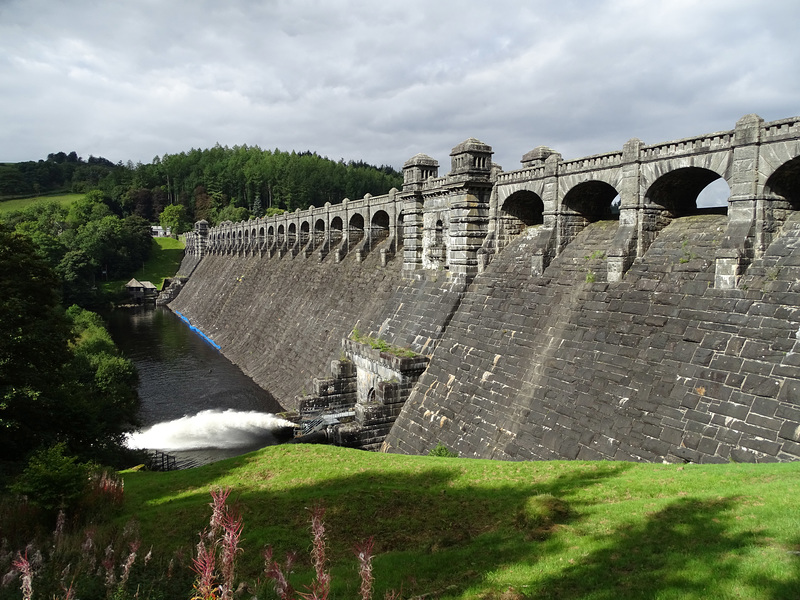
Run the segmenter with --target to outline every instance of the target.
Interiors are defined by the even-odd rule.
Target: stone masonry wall
[[[221,346],[223,353],[288,410],[296,410],[295,396],[312,390],[313,378],[327,375],[332,360],[341,356],[341,342],[358,322],[378,319],[385,303],[401,285],[401,260],[391,261],[385,268],[380,266],[380,256],[377,248],[359,263],[350,255],[338,264],[332,260],[318,261],[315,255],[307,258],[212,255],[204,256],[179,295],[170,305],[172,309],[181,311],[188,319]]]
[[[530,243],[536,228],[530,228],[507,247],[471,285],[383,447],[390,452],[425,453],[440,441],[463,456],[505,459],[598,459],[711,462],[795,460],[800,458],[800,351],[800,215],[793,214],[764,257],[753,264],[737,290],[714,289],[714,254],[725,232],[726,216],[697,215],[673,221],[619,283],[605,283],[605,252],[618,229],[616,221],[589,224],[539,278],[530,275]]]

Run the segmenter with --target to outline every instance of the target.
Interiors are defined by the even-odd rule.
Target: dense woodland
[[[73,455],[112,464],[120,455],[124,434],[136,424],[139,401],[136,389],[137,373],[132,363],[121,357],[98,315],[73,305],[66,311],[61,302],[59,277],[25,234],[11,231],[0,222],[0,283],[4,292],[0,300],[0,467],[0,477],[8,466],[26,458],[28,453],[40,447],[59,442]]]
[[[340,203],[344,198],[361,198],[367,193],[377,195],[402,186],[402,175],[389,166],[375,167],[360,161],[335,161],[311,152],[288,152],[277,150],[263,150],[256,146],[236,146],[232,148],[217,145],[212,148],[156,157],[150,164],[114,163],[104,158],[91,156],[85,161],[74,152],[49,154],[46,160],[0,164],[0,199],[67,191],[83,192],[97,188],[118,215],[138,215],[150,222],[157,222],[163,209],[170,205],[184,206],[184,225],[204,218],[212,224],[228,219],[237,220],[270,212]]]

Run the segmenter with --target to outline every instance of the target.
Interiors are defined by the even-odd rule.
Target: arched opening
[[[364,219],[362,215],[356,212],[351,218],[348,225],[348,248],[352,248],[363,240],[364,236]]]
[[[676,218],[694,214],[711,212],[723,214],[727,214],[727,199],[730,194],[727,185],[718,173],[707,169],[696,167],[685,167],[666,173],[655,182],[646,193],[647,202],[661,206],[667,212],[664,216],[668,219]],[[708,188],[707,192],[700,198],[701,192]],[[720,180],[712,187],[708,184]]]
[[[522,228],[529,226],[543,223],[543,217],[544,205],[539,195],[531,191],[526,190],[522,190],[512,194],[506,199],[501,208],[502,215],[513,218]]]
[[[285,227],[282,223],[278,226],[277,233],[277,242],[278,246],[283,246],[285,241]]]
[[[544,207],[542,199],[534,191],[522,190],[513,193],[503,202],[498,217],[498,229],[497,234],[499,246],[503,247],[515,236],[519,234],[527,227],[542,224]]]
[[[337,216],[331,220],[330,229],[330,243],[332,247],[337,245],[342,242],[343,236],[343,221],[341,217]]]
[[[302,221],[300,228],[300,245],[305,246],[308,242],[310,238],[309,234],[310,228],[308,221]]]
[[[766,183],[766,191],[781,196],[789,203],[789,207],[794,210],[800,210],[800,157],[796,157],[778,168],[768,179]]]
[[[315,222],[314,229],[314,247],[320,247],[324,240],[325,230],[325,223],[323,219],[319,219]]]
[[[249,243],[250,239],[249,230],[245,230],[244,233],[243,240],[244,238],[244,243],[245,247],[249,246]]]
[[[272,246],[275,242],[275,233],[274,226],[270,225],[267,230],[267,242],[268,246]]]
[[[259,229],[258,234],[258,240],[259,244],[263,244],[265,240],[265,229],[262,225]]]
[[[297,240],[297,228],[295,223],[291,223],[288,227],[288,238],[287,242],[289,247],[293,247]]]
[[[563,204],[567,211],[581,217],[584,221],[584,225],[592,222],[617,218],[612,211],[612,203],[618,195],[617,189],[607,183],[599,181],[587,181],[573,187],[564,197]]]
[[[390,221],[388,213],[381,210],[373,214],[371,221],[371,245],[374,246],[378,245],[389,237],[389,227]]]
[[[612,209],[612,203],[619,193],[613,186],[601,181],[588,181],[579,184],[572,188],[566,195],[562,203],[563,213],[561,219],[561,226],[559,234],[559,247],[563,248],[568,244],[589,224],[597,221],[619,219],[619,213],[615,214]]]

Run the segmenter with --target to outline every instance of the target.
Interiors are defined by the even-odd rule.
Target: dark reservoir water
[[[142,404],[140,415],[143,427],[128,443],[132,447],[165,450],[183,460],[203,463],[241,454],[286,440],[289,423],[273,415],[283,409],[276,401],[168,309],[161,307],[118,308],[107,315],[108,328],[115,342],[125,355],[137,365],[140,377],[139,393]]]

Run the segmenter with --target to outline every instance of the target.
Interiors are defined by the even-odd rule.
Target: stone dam
[[[440,177],[438,161],[420,153],[405,163],[403,190],[281,215],[212,227],[201,220],[189,235],[181,274],[189,277],[171,304],[222,347],[221,351],[290,411],[321,425],[332,443],[388,452],[426,453],[440,442],[462,456],[508,460],[595,459],[671,462],[786,461],[800,459],[800,117],[769,122],[747,114],[731,130],[652,145],[633,138],[621,150],[569,161],[545,146],[524,155],[521,169],[505,172],[491,161],[492,148],[473,137],[452,149],[449,174]],[[731,192],[724,206],[705,210],[695,202],[703,187],[722,178]]]

